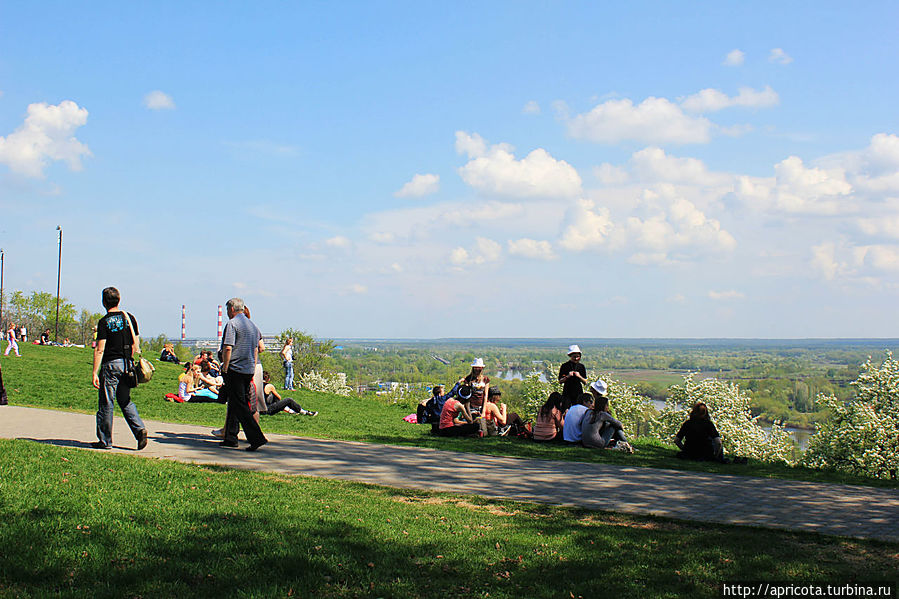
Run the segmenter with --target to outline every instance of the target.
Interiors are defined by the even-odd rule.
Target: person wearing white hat
[[[562,410],[563,412],[573,405],[578,403],[578,399],[583,392],[583,384],[588,383],[586,376],[586,369],[584,365],[580,363],[581,357],[581,351],[578,345],[572,344],[569,348],[568,353],[569,361],[561,365],[558,377],[559,383],[563,385],[562,397],[563,395]]]
[[[466,404],[472,417],[483,416],[484,404],[490,385],[490,378],[483,374],[485,366],[482,358],[476,358],[471,365],[471,372],[465,377],[459,381],[460,385],[471,387],[471,397]]]

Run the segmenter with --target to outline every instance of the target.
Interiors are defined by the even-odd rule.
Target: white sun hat
[[[601,396],[605,396],[608,391],[608,386],[606,382],[600,379],[590,384],[590,388],[597,392]]]
[[[472,362],[471,367],[474,368],[478,367],[483,368],[485,367],[484,363],[482,359],[483,358],[477,358]]]
[[[570,355],[574,353],[582,353],[581,350],[577,344],[573,344],[571,345],[570,345],[568,350],[567,355]]]

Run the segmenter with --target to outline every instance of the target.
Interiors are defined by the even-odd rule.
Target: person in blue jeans
[[[294,375],[293,352],[293,342],[292,338],[288,338],[285,343],[280,353],[285,371],[285,379],[284,388],[287,390],[294,390]]]
[[[147,446],[147,430],[130,398],[130,387],[123,378],[126,360],[131,360],[134,354],[139,352],[140,339],[138,325],[135,317],[119,309],[120,293],[115,287],[106,287],[102,293],[102,303],[108,313],[97,324],[97,344],[94,350],[93,361],[92,384],[98,391],[98,409],[96,417],[98,441],[91,445],[98,449],[108,449],[112,447],[112,435],[114,402],[118,403],[128,425],[137,441],[137,449],[140,450]]]

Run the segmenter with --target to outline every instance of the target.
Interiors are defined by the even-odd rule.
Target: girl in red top
[[[483,438],[484,434],[485,424],[483,419],[479,418],[475,421],[463,403],[455,399],[451,398],[445,402],[441,412],[440,421],[438,432],[439,436],[456,436],[477,435]]]

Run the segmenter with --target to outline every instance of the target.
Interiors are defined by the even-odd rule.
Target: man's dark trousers
[[[225,441],[236,443],[239,430],[242,425],[249,444],[255,446],[262,445],[266,440],[250,408],[249,394],[253,375],[234,372],[230,370],[223,375],[228,407],[225,428]]]

